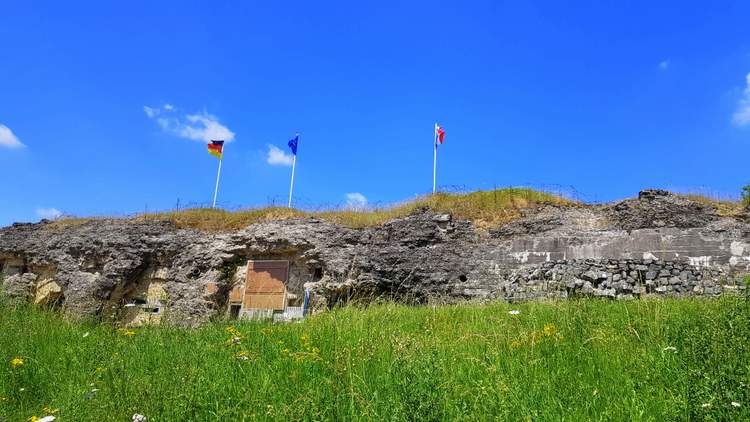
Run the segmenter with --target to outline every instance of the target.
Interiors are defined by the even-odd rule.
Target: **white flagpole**
[[[434,134],[434,152],[433,173],[433,184],[432,193],[435,194],[436,192],[436,173],[437,151],[437,133],[438,125],[439,124],[435,123]]]
[[[224,149],[225,144],[222,144],[222,154],[220,159],[219,162],[217,175],[215,189],[213,200],[212,208],[216,208],[216,203],[218,190],[221,171],[222,161],[223,159]]]
[[[296,164],[296,153],[294,153],[293,156],[293,163],[292,167],[291,180],[289,196],[288,203],[288,208],[291,208],[292,204],[292,198],[294,183],[294,179]],[[297,143],[299,139],[299,134],[296,134]]]

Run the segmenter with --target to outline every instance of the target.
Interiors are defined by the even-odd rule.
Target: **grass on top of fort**
[[[579,300],[539,303],[407,307],[388,303],[364,307],[346,307],[313,316],[301,323],[283,324],[215,322],[194,331],[167,326],[126,329],[100,324],[69,321],[56,313],[27,306],[0,305],[0,420],[23,421],[54,415],[60,421],[128,421],[141,414],[149,421],[270,420],[391,420],[395,421],[482,420],[750,420],[750,304],[745,297],[729,295],[719,299],[677,299],[625,301]]]
[[[274,206],[257,208],[248,208],[230,211],[219,208],[189,208],[177,211],[143,213],[130,218],[152,220],[166,220],[174,222],[177,227],[198,229],[208,231],[228,231],[237,230],[253,223],[303,217],[316,217],[338,224],[350,227],[364,227],[380,225],[392,219],[406,216],[425,206],[437,212],[451,213],[456,218],[470,220],[481,229],[493,228],[520,218],[524,209],[535,208],[548,205],[584,207],[588,204],[555,194],[527,188],[505,188],[493,190],[464,193],[439,193],[422,196],[412,200],[381,207],[361,209],[334,209],[319,211],[306,211],[298,209]],[[716,207],[719,215],[734,216],[742,212],[743,206],[741,201],[716,197],[704,194],[686,194],[681,197]],[[53,222],[51,228],[62,228],[87,222],[96,218],[64,217]]]

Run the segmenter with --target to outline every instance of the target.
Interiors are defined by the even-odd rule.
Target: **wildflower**
[[[545,324],[543,328],[543,333],[544,335],[549,337],[554,335],[556,331],[556,329],[554,325],[550,324]]]
[[[43,409],[44,412],[50,414],[54,414],[58,412],[60,410],[58,409],[54,409],[47,406],[46,405]]]
[[[243,350],[241,351],[240,351],[235,355],[236,359],[243,361],[245,361],[249,360],[250,356],[250,355],[247,351]]]
[[[707,408],[711,407],[711,404],[709,403],[704,403],[700,406],[703,408]]]
[[[119,331],[121,335],[128,337],[133,336],[136,334],[135,331],[129,329],[123,328],[122,328],[117,331]]]
[[[521,347],[522,343],[518,340],[513,340],[510,345],[513,349]]]
[[[139,414],[135,413],[137,414],[133,414],[132,418],[132,422],[144,422],[147,420],[146,416]]]
[[[732,401],[731,403],[731,407],[732,406],[737,408],[742,406],[741,405],[739,402]]]
[[[510,315],[519,315],[521,313],[520,310],[512,310],[508,312]]]
[[[57,419],[56,418],[55,416],[54,416],[49,415],[44,417],[40,418],[36,416],[32,416],[27,420],[30,422],[51,422]]]
[[[23,358],[19,357],[16,357],[12,359],[10,363],[12,368],[16,368],[24,365],[25,362],[24,362]]]
[[[672,346],[668,346],[662,349],[663,352],[668,352],[677,353],[677,348]]]
[[[289,353],[289,349],[288,348],[284,348],[280,351],[284,354],[288,354]]]

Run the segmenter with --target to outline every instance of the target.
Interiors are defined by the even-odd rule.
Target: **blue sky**
[[[576,190],[585,200],[602,201],[632,196],[646,186],[734,195],[750,180],[747,164],[750,153],[750,2],[579,2],[574,6],[553,2],[458,1],[454,2],[169,2],[65,2],[9,1],[0,14],[0,225],[62,213],[74,215],[116,215],[211,202],[218,160],[207,153],[204,139],[218,134],[228,138],[218,202],[228,208],[286,203],[290,171],[282,156],[269,161],[270,145],[287,152],[286,141],[301,131],[294,200],[303,207],[342,206],[349,200],[381,205],[431,191],[433,123],[439,122],[448,132],[438,160],[438,185],[449,189],[523,185]]]

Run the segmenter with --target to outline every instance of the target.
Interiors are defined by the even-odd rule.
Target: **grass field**
[[[648,300],[625,302],[589,300],[543,303],[408,307],[389,303],[364,308],[348,307],[315,316],[303,322],[284,325],[218,322],[197,330],[157,327],[130,330],[67,321],[58,314],[26,307],[0,306],[0,419],[17,422],[53,414],[60,421],[129,421],[135,413],[147,416],[148,421],[337,420],[472,420],[750,420],[750,305],[742,296],[717,299]]]

